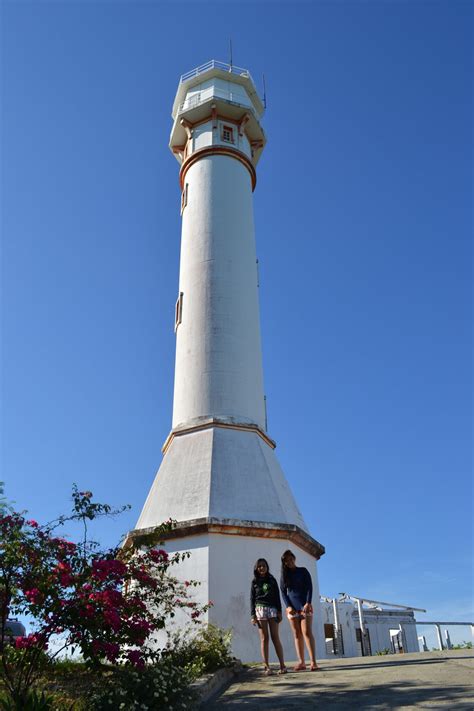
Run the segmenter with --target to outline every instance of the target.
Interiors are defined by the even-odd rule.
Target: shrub
[[[112,674],[102,680],[101,686],[90,694],[88,709],[96,711],[139,711],[153,710],[180,711],[196,709],[195,698],[188,688],[191,679],[190,674],[176,665],[170,657],[161,659],[156,665],[139,670],[128,667],[120,668],[115,668]]]
[[[43,691],[40,695],[37,691],[30,691],[22,701],[16,701],[9,697],[0,700],[0,711],[54,711],[57,707],[54,697],[51,695],[46,695]]]
[[[196,699],[189,689],[189,684],[195,679],[205,673],[211,673],[221,668],[232,665],[234,660],[230,651],[231,633],[209,625],[204,627],[194,636],[177,632],[169,636],[169,641],[154,664],[141,669],[110,667],[111,673],[101,681],[101,686],[91,693],[88,700],[90,709],[96,711],[116,711],[151,710],[172,709],[178,711],[196,708]]]
[[[188,611],[192,622],[198,624],[200,616],[210,607],[188,600],[190,587],[199,584],[194,581],[181,582],[171,574],[171,568],[189,556],[189,552],[169,554],[156,546],[162,536],[171,530],[174,524],[171,520],[156,529],[145,541],[101,551],[98,544],[88,539],[88,524],[99,516],[111,516],[125,509],[115,511],[107,504],[94,503],[91,491],[80,492],[73,487],[73,513],[43,526],[15,511],[0,511],[0,677],[9,696],[18,705],[25,704],[43,668],[44,657],[49,661],[69,646],[79,649],[86,664],[99,670],[105,661],[140,668],[157,657],[148,643],[155,631],[165,628],[166,621],[181,607]],[[33,619],[34,633],[15,639],[15,649],[9,642],[8,619],[12,616],[26,615]],[[68,521],[82,522],[84,532],[82,540],[76,543],[58,536],[56,530]],[[53,637],[56,643],[54,652],[47,650]]]
[[[176,665],[187,672],[193,680],[204,673],[211,673],[221,668],[230,666],[235,662],[230,650],[231,640],[231,632],[220,629],[212,625],[207,625],[199,630],[195,636],[189,636],[185,637],[179,632],[170,635],[168,643],[162,654],[164,659],[169,658]]]
[[[468,649],[472,649],[474,647],[473,646],[472,642],[464,641],[463,642],[456,645],[453,645],[452,648],[454,650]]]

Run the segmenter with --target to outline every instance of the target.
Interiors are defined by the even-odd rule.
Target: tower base
[[[257,530],[249,531],[250,535],[243,535],[241,528],[239,533],[215,533],[217,524],[201,524],[201,533],[174,537],[165,541],[164,547],[169,553],[191,551],[191,556],[173,569],[173,575],[183,580],[198,580],[201,584],[196,588],[189,588],[191,599],[204,604],[212,600],[212,606],[202,620],[232,632],[232,651],[235,656],[245,662],[261,661],[260,643],[258,631],[250,622],[250,588],[255,561],[259,558],[265,558],[269,564],[270,571],[279,583],[280,575],[281,555],[288,547],[295,553],[297,566],[308,568],[313,582],[313,605],[314,609],[313,628],[316,641],[316,651],[319,658],[325,657],[325,644],[319,597],[319,586],[316,565],[317,553],[313,554],[301,548],[297,541],[298,531],[288,531],[288,537],[284,539],[281,527],[270,526],[268,537],[256,536]],[[294,643],[289,623],[286,617],[283,602],[283,619],[279,627],[285,660],[292,661],[296,659]],[[195,628],[186,613],[180,610],[170,623],[169,632],[179,629],[187,630],[191,635]],[[161,631],[157,638],[158,646],[165,645],[167,637],[166,631]],[[276,661],[274,650],[270,642],[270,660]],[[145,531],[132,531],[131,536],[139,538]],[[181,532],[186,534],[186,528],[181,526]]]

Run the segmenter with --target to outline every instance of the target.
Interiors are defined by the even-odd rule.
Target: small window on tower
[[[186,183],[181,195],[181,215],[182,215],[188,201],[188,183]]]
[[[225,142],[234,143],[234,131],[232,127],[224,125],[222,129],[222,140]]]
[[[175,332],[176,332],[179,325],[182,321],[183,298],[183,292],[180,292],[179,296],[176,302],[175,309]]]

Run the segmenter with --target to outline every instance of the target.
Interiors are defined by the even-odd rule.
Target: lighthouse
[[[190,550],[191,556],[180,564],[179,576],[200,581],[195,594],[199,602],[213,601],[206,621],[233,632],[233,652],[245,662],[260,659],[258,634],[250,624],[249,592],[255,559],[266,558],[275,577],[279,578],[280,558],[285,548],[294,550],[298,565],[307,567],[313,578],[317,655],[324,656],[325,644],[319,609],[319,591],[316,562],[324,552],[323,546],[311,536],[275,455],[276,444],[267,431],[262,362],[256,250],[253,211],[253,194],[257,181],[257,165],[267,142],[261,121],[265,110],[249,71],[213,60],[181,76],[173,108],[170,148],[179,163],[180,205],[182,224],[179,282],[176,296],[174,322],[176,353],[172,428],[163,446],[163,459],[132,536],[138,539],[169,518],[178,522],[164,544],[170,552]],[[281,635],[287,657],[295,657],[288,622],[282,621]],[[179,616],[176,624],[186,624]]]

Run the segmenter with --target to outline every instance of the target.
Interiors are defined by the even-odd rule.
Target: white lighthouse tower
[[[182,228],[180,274],[175,316],[176,360],[172,429],[163,447],[164,457],[132,536],[139,538],[170,517],[179,523],[165,544],[170,551],[191,550],[192,556],[182,564],[181,575],[202,581],[196,595],[203,601],[213,600],[207,621],[233,631],[233,652],[243,660],[259,660],[259,637],[250,624],[249,591],[255,559],[265,557],[278,580],[281,554],[287,548],[294,549],[298,565],[304,565],[312,574],[314,589],[313,602],[318,613],[319,591],[315,562],[325,550],[310,534],[275,456],[275,443],[267,433],[260,336],[257,269],[252,197],[256,182],[256,167],[266,141],[260,121],[265,110],[248,71],[213,61],[182,75],[172,112],[174,122],[169,145],[180,164]],[[282,622],[281,630],[287,658],[295,656],[287,622]],[[315,628],[319,657],[325,649],[320,615],[316,614]]]

